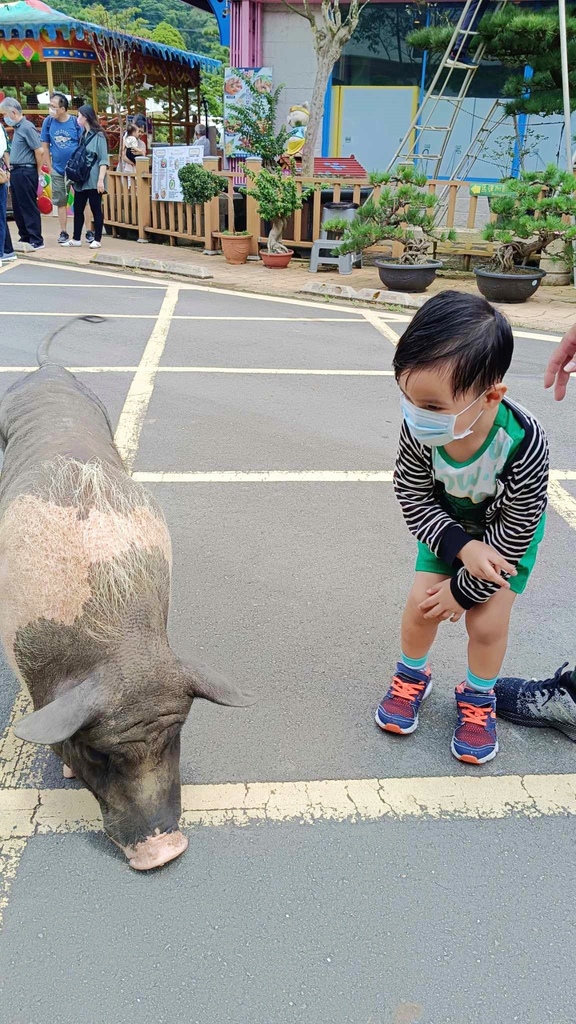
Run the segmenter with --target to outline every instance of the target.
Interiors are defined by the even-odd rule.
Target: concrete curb
[[[298,290],[298,294],[308,294],[356,301],[366,304],[386,307],[391,306],[399,306],[411,309],[419,309],[429,297],[425,295],[414,296],[408,293],[403,293],[380,289],[364,288],[357,290],[347,285],[338,285],[316,281],[308,283]]]
[[[135,269],[157,273],[173,274],[182,277],[206,280],[213,280],[213,275],[204,268],[197,265],[174,261],[168,261],[145,258],[128,257],[106,253],[100,253],[90,260],[90,264],[124,269]]]

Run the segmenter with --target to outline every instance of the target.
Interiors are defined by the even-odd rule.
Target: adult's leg
[[[6,214],[7,204],[7,193],[8,187],[6,183],[0,185],[0,260],[4,254],[7,226]]]
[[[95,240],[97,242],[101,242],[103,232],[104,220],[102,196],[96,189],[89,191],[90,207],[93,216]]]
[[[464,34],[465,30],[471,29],[475,22],[478,23],[486,12],[489,6],[489,0],[473,0],[461,26],[462,31],[458,36],[452,51],[453,56],[458,57],[467,56],[472,36]]]
[[[74,222],[73,237],[75,241],[81,241],[82,230],[84,221],[84,214],[89,196],[89,190],[75,190],[73,213],[74,211]]]
[[[26,223],[20,201],[21,179],[21,168],[14,168],[11,173],[11,187],[13,215],[18,229],[19,238],[22,243],[27,244],[30,242]]]
[[[41,217],[37,202],[38,178],[36,167],[25,167],[20,169],[19,196],[19,201],[26,226],[26,233],[31,244],[35,246],[43,244]]]

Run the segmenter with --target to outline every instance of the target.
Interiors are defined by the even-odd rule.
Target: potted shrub
[[[303,186],[299,192],[296,180],[293,175],[284,173],[279,167],[273,169],[263,168],[257,172],[247,170],[247,174],[252,184],[245,189],[245,193],[257,201],[260,217],[264,220],[270,222],[271,226],[268,237],[267,248],[259,253],[266,267],[281,269],[287,267],[294,253],[282,243],[282,236],[288,218],[296,211],[302,208],[303,202],[314,190],[313,186]]]
[[[416,172],[413,167],[400,166],[394,172],[370,174],[370,183],[374,186],[383,186],[377,199],[372,196],[358,210],[354,219],[347,224],[337,251],[341,254],[353,252],[358,253],[382,241],[393,241],[402,243],[404,250],[400,257],[376,261],[381,282],[393,291],[423,292],[432,282],[442,262],[429,257],[430,242],[454,237],[454,232],[438,233],[435,228],[433,211],[437,204],[436,195],[424,190],[428,183],[426,175]],[[328,229],[331,221],[323,225]]]
[[[223,253],[227,262],[232,265],[240,265],[246,263],[250,250],[250,243],[253,235],[247,231],[234,231],[226,230],[220,233],[220,237]]]
[[[522,172],[519,178],[506,181],[506,192],[492,200],[492,208],[498,220],[486,226],[483,234],[485,239],[500,243],[489,266],[475,268],[477,284],[482,294],[491,301],[510,302],[523,302],[536,292],[546,270],[528,265],[556,243],[566,243],[562,257],[572,259],[571,243],[576,237],[576,227],[572,221],[576,212],[576,202],[574,198],[575,180],[573,174],[562,171],[550,164],[544,172]]]

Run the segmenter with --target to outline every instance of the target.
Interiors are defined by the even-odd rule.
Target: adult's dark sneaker
[[[462,56],[450,55],[446,61],[446,66],[449,67],[458,69],[469,70],[476,66],[475,62],[470,58],[466,56]]]
[[[565,662],[555,673],[553,677],[541,680],[509,677],[499,679],[495,686],[498,716],[522,726],[548,728],[556,728],[576,743],[576,670],[564,671],[569,663]]]
[[[62,230],[57,240],[59,244],[63,244],[69,240],[69,234]]]

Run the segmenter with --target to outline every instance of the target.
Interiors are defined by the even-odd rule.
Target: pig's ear
[[[94,680],[90,677],[50,703],[20,720],[14,725],[14,732],[17,737],[34,743],[50,745],[60,743],[69,738],[80,729],[88,725],[97,712],[97,705]]]
[[[200,662],[196,662],[192,665],[183,665],[186,679],[187,690],[191,697],[202,698],[223,705],[237,707],[251,706],[257,702],[257,696],[248,691],[242,691],[231,684],[227,679],[211,668]]]

